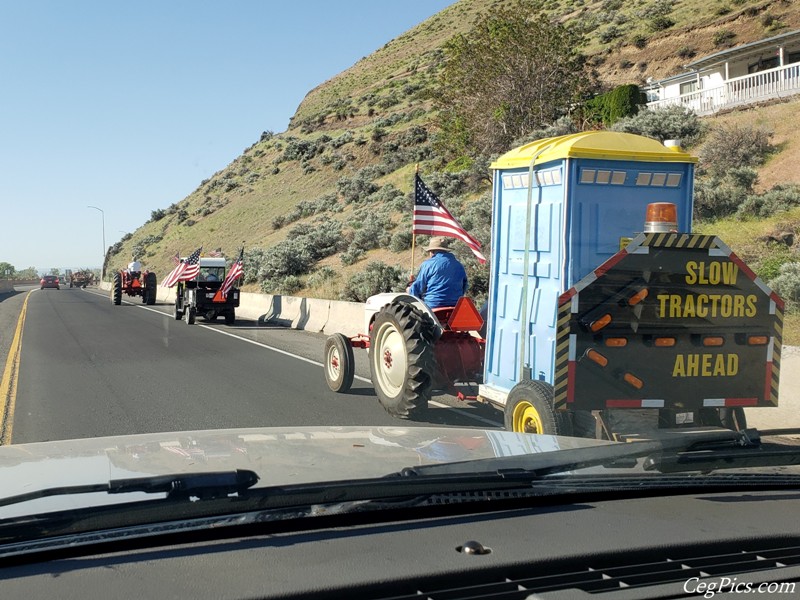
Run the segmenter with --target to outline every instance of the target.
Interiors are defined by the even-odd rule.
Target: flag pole
[[[411,259],[411,274],[409,280],[411,282],[413,282],[414,276],[415,248],[415,240],[416,236],[414,232],[413,217],[413,208],[412,210],[412,236]],[[415,166],[415,172],[414,189],[416,195],[416,177],[418,176],[419,168],[418,162]]]

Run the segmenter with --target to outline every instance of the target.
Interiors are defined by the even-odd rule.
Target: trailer
[[[477,398],[503,409],[506,428],[518,432],[570,434],[616,438],[626,429],[699,425],[745,426],[744,407],[777,406],[783,303],[718,237],[692,234],[692,191],[696,158],[671,145],[628,133],[586,132],[538,141],[504,154],[493,165],[493,244],[484,371]]]

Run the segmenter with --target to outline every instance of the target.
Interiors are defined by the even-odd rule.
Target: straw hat
[[[429,252],[435,250],[447,252],[452,252],[452,249],[450,247],[452,242],[452,238],[442,237],[432,237],[430,240],[428,246],[424,249]]]

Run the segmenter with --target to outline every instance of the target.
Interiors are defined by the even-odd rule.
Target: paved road
[[[11,443],[164,431],[208,429],[231,427],[320,425],[389,425],[403,422],[388,415],[378,403],[370,384],[357,380],[350,394],[334,394],[326,387],[320,361],[324,340],[322,335],[261,326],[254,322],[240,321],[233,328],[220,323],[188,325],[172,318],[169,306],[144,307],[141,303],[113,306],[106,295],[91,289],[34,290],[29,297],[23,339],[17,392],[11,432]],[[441,424],[472,427],[501,426],[501,414],[486,406],[461,402],[451,397],[438,397],[418,424]],[[359,356],[357,375],[368,376],[363,357]],[[19,306],[25,294],[19,294],[12,299]],[[1,336],[8,327],[7,319],[2,319]]]

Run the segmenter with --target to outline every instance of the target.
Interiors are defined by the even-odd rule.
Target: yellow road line
[[[7,445],[11,443],[12,428],[20,360],[22,340],[22,332],[27,309],[28,300],[31,292],[29,290],[22,307],[16,329],[9,351],[0,386],[0,445]]]

